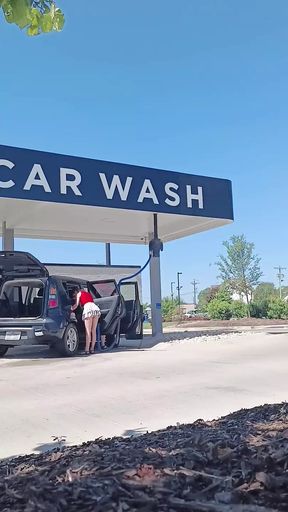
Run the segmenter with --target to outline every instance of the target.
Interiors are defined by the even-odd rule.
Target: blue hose
[[[117,285],[119,288],[122,283],[123,282],[132,279],[138,275],[143,272],[148,265],[151,259],[152,255],[150,254],[148,259],[144,266],[138,271],[132,275],[125,277],[121,279],[120,280]]]

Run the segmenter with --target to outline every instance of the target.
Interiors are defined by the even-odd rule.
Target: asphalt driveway
[[[263,332],[258,334],[227,335],[223,337],[159,344],[149,349],[125,349],[115,352],[69,359],[58,358],[46,348],[17,349],[6,358],[0,360],[0,402],[1,412],[0,433],[1,439],[0,458],[49,449],[63,443],[74,444],[100,437],[137,434],[183,422],[192,422],[198,418],[211,419],[241,408],[272,402],[285,401],[288,397],[287,371],[288,351],[288,334],[268,334]]]

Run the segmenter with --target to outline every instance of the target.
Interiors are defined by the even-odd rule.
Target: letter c
[[[8,189],[9,188],[13,187],[15,184],[16,183],[12,180],[7,180],[9,181],[0,181],[0,188]],[[15,164],[12,162],[8,160],[2,159],[0,159],[0,167],[3,166],[9,168],[10,170],[14,168]]]

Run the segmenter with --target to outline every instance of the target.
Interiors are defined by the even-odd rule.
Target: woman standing
[[[79,305],[83,308],[82,319],[84,320],[86,336],[85,355],[93,354],[95,349],[96,339],[96,332],[99,319],[101,315],[100,308],[96,305],[94,303],[92,295],[88,292],[84,290],[77,288],[73,288],[72,295],[76,302],[71,308],[72,311],[75,311]]]

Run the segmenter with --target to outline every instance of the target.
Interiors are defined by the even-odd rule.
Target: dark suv
[[[92,282],[77,278],[51,275],[43,264],[29,253],[16,251],[12,252],[5,251],[0,253],[0,357],[5,355],[10,347],[26,345],[46,344],[53,347],[65,356],[72,356],[76,354],[80,345],[84,343],[85,331],[80,307],[71,314],[72,290],[77,286],[90,292],[101,311],[100,325],[101,333],[106,335],[106,345],[111,348],[118,346],[121,334],[125,334],[127,338],[141,338],[143,334],[142,309],[139,298],[138,286],[136,282],[125,282],[119,287],[113,279]]]

